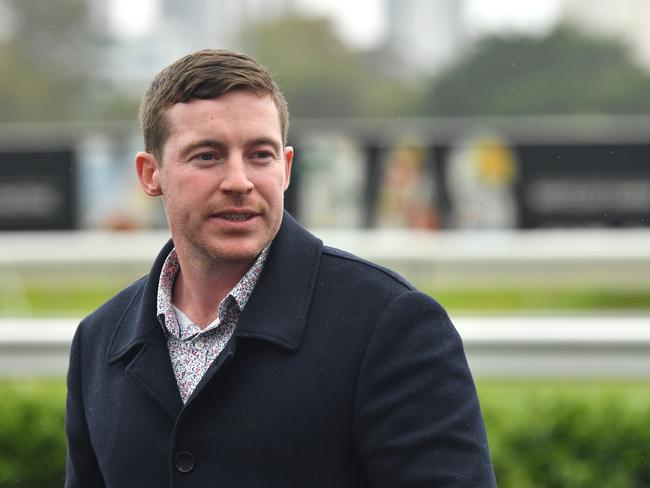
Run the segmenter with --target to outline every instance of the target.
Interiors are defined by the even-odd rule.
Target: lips
[[[241,210],[232,210],[220,211],[212,214],[214,217],[225,220],[231,222],[245,222],[254,218],[260,214],[252,210],[246,209]]]
[[[233,221],[244,221],[250,219],[254,215],[250,214],[239,214],[230,213],[226,214],[221,214],[220,217],[226,220]]]

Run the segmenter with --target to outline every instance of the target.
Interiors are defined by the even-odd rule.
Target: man
[[[66,487],[206,487],[495,487],[479,405],[458,335],[441,306],[392,272],[324,245],[283,211],[283,194],[289,184],[294,149],[286,145],[288,118],[287,103],[267,71],[248,56],[227,51],[205,50],[185,56],[158,74],[143,99],[140,112],[146,151],[136,155],[136,168],[144,192],[162,197],[173,239],[163,247],[149,275],[134,283],[82,321],[73,340],[69,373],[66,427],[69,443]]]

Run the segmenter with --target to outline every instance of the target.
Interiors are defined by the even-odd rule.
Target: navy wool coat
[[[156,317],[156,295],[160,268],[173,245],[170,241],[160,253],[150,274],[125,289],[81,322],[74,337],[69,368],[66,426],[68,441],[67,488],[257,487],[357,487],[430,487],[479,488],[496,486],[476,393],[459,336],[442,307],[394,273],[323,244],[285,213],[282,226],[274,241],[264,269],[228,345],[211,366],[185,405],[181,401],[168,353],[165,334]]]

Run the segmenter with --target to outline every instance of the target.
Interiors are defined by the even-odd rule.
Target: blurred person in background
[[[66,427],[68,439],[67,488],[196,486],[288,487],[494,487],[495,482],[477,396],[459,336],[441,306],[393,272],[326,245],[299,225],[283,208],[283,195],[289,184],[294,152],[287,144],[288,112],[284,97],[266,69],[246,55],[223,50],[204,50],[185,56],[157,74],[139,108],[146,150],[135,155],[140,184],[147,195],[162,197],[172,238],[162,249],[149,274],[121,292],[82,321],[73,340],[69,370]]]

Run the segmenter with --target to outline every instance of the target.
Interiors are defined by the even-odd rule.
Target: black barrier
[[[72,150],[58,150],[36,151],[0,151],[0,230],[69,230],[77,227],[76,196],[76,184],[74,154]]]
[[[650,226],[650,144],[591,144],[586,145],[525,145],[516,147],[520,169],[520,179],[517,192],[520,215],[520,226],[524,228],[552,227],[617,226]]]

